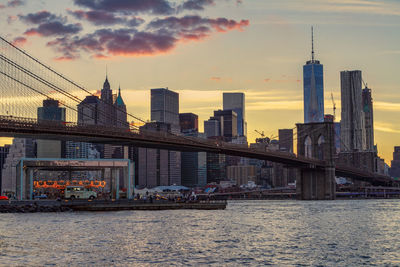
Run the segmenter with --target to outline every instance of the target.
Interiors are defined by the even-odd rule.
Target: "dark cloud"
[[[47,37],[49,36],[66,35],[79,33],[82,29],[82,28],[81,24],[64,24],[58,21],[54,21],[52,22],[44,23],[35,28],[28,29],[24,34],[29,35],[38,35]]]
[[[68,17],[54,14],[47,11],[42,11],[19,16],[20,20],[30,25],[31,28],[25,31],[25,36],[34,35],[45,37],[57,36],[47,42],[47,46],[52,48],[61,55],[57,60],[71,60],[79,58],[82,53],[86,53],[95,58],[106,58],[114,56],[151,56],[170,52],[178,46],[183,41],[201,41],[213,34],[237,30],[242,30],[249,25],[249,20],[238,21],[226,18],[207,18],[197,15],[176,16],[179,12],[201,11],[208,7],[216,4],[216,0],[90,0],[72,0],[81,10],[67,10],[68,15],[80,21],[86,21],[97,26],[92,32],[82,33],[83,28],[80,23],[72,24],[68,23]],[[144,25],[145,21],[136,15],[141,13],[150,16],[158,16]]]
[[[135,14],[140,13],[149,13],[159,15],[164,15],[173,14],[175,11],[175,9],[171,3],[167,0],[74,0],[74,3],[79,6],[80,6],[94,10],[101,10],[110,12],[133,13]]]
[[[9,7],[9,8],[13,8],[21,6],[25,4],[25,1],[23,0],[11,0],[6,3],[8,4],[0,4],[0,9],[3,9]]]
[[[116,30],[108,29],[103,29],[95,32],[95,33],[86,35],[80,38],[76,37],[70,38],[64,37],[48,43],[48,46],[55,47],[57,51],[63,53],[65,58],[74,59],[79,57],[80,51],[86,51],[98,58],[105,57],[109,55],[129,55],[134,56],[158,54],[167,52],[173,48],[178,40],[174,37],[167,34],[160,33],[140,32],[132,32],[131,30],[123,29]]]
[[[214,0],[187,0],[181,5],[181,9],[186,10],[204,10],[206,6],[215,5],[215,4]]]
[[[21,6],[25,4],[25,1],[21,0],[12,0],[8,2],[7,5],[9,7],[16,7]]]
[[[133,18],[117,16],[112,13],[104,11],[88,11],[78,10],[74,11],[68,10],[68,13],[72,15],[76,18],[82,20],[86,20],[94,24],[95,25],[106,25],[125,24],[131,27],[136,27],[144,23],[144,20],[140,18],[134,17]]]
[[[178,17],[169,17],[162,19],[157,19],[152,21],[148,26],[149,28],[158,29],[168,29],[176,31],[183,31],[193,29],[199,29],[202,27],[211,27],[220,32],[225,32],[229,30],[238,29],[240,30],[249,25],[249,20],[242,20],[238,22],[234,20],[231,20],[224,18],[211,19],[198,16],[185,16],[180,18]]]
[[[25,31],[24,35],[38,35],[47,37],[48,36],[66,35],[75,34],[79,33],[82,29],[82,27],[80,23],[74,24],[67,24],[67,17],[58,16],[47,11],[41,11],[36,13],[30,13],[26,15],[19,15],[20,20],[28,24],[37,24],[37,27],[31,28]]]
[[[138,31],[132,28],[112,29],[102,29],[81,37],[76,36],[71,38],[65,37],[49,42],[48,46],[53,47],[59,52],[64,54],[63,59],[74,59],[79,57],[81,51],[88,52],[97,58],[103,58],[109,56],[144,56],[155,55],[169,52],[177,46],[180,41],[199,41],[209,36],[214,32],[225,32],[230,30],[239,29],[239,30],[248,25],[248,21],[243,20],[239,22],[223,18],[213,19],[202,18],[199,16],[186,16],[181,18],[175,17],[170,17],[163,19],[158,19],[153,21],[147,26],[146,31]]]
[[[83,19],[93,23],[93,24],[98,25],[112,25],[121,23],[125,23],[126,20],[120,17],[117,17],[113,14],[108,12],[102,11],[89,11],[78,10],[74,11],[68,11],[68,13],[72,15],[76,18],[79,19]]]
[[[21,20],[28,24],[32,23],[33,24],[38,24],[55,21],[65,22],[66,20],[67,19],[60,16],[57,16],[47,11],[40,11],[36,13],[30,13],[26,15],[19,15],[20,20]]]

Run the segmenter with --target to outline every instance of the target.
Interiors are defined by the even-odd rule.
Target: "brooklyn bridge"
[[[206,152],[251,158],[284,164],[288,168],[295,168],[299,173],[297,180],[297,194],[299,199],[334,199],[336,190],[335,176],[346,177],[356,180],[368,182],[375,186],[398,186],[397,182],[390,177],[382,175],[358,165],[338,162],[334,144],[335,135],[332,121],[320,123],[297,124],[297,154],[257,149],[216,140],[184,136],[172,132],[156,131],[140,128],[135,124],[116,123],[114,127],[107,127],[82,123],[77,121],[79,110],[75,107],[83,101],[84,97],[94,93],[61,74],[6,40],[0,37],[0,104],[0,134],[4,137],[13,137],[58,140],[71,140],[85,142],[164,149],[173,151]],[[66,121],[43,120],[37,118],[37,109],[45,99],[56,100],[67,110]],[[144,122],[148,121],[123,110],[118,110],[125,114],[129,121]],[[86,113],[82,116],[94,116]],[[110,114],[103,114],[106,118]]]

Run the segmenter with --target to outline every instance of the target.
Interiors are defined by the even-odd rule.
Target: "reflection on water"
[[[130,211],[103,213],[84,213],[0,214],[0,265],[54,265],[138,265],[142,266],[151,265],[213,265],[217,266],[226,265],[325,265],[332,266],[379,265],[400,266],[400,200],[341,200],[337,201],[303,202],[295,201],[238,201],[230,202],[226,211],[203,211],[187,210],[165,211]]]

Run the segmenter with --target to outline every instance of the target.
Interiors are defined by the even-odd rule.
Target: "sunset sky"
[[[62,73],[93,91],[100,89],[104,81],[107,66],[109,79],[113,89],[117,89],[119,84],[129,112],[145,119],[150,117],[150,88],[166,87],[180,94],[180,112],[192,112],[199,115],[199,122],[202,131],[204,121],[210,117],[213,111],[222,107],[222,92],[245,92],[249,141],[253,142],[257,135],[254,130],[264,131],[267,136],[276,136],[279,128],[294,128],[296,122],[303,122],[303,99],[302,67],[311,55],[310,27],[314,24],[316,57],[324,66],[325,92],[325,113],[332,113],[331,91],[338,106],[337,119],[340,119],[340,70],[362,70],[364,80],[372,90],[375,110],[375,135],[379,153],[389,163],[392,158],[393,146],[400,144],[400,1],[391,0],[179,0],[11,0],[0,0],[0,21],[1,35]]]

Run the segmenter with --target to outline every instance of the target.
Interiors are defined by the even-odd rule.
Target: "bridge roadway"
[[[96,125],[79,125],[75,123],[66,123],[51,121],[39,121],[34,119],[0,115],[0,135],[4,137],[13,137],[43,139],[60,140],[67,140],[83,142],[115,144],[116,145],[133,145],[139,147],[165,149],[176,151],[189,152],[206,152],[223,154],[257,159],[280,163],[293,167],[319,169],[325,169],[325,161],[309,158],[302,157],[277,151],[265,151],[249,148],[246,146],[207,139],[174,135],[170,133],[141,130],[133,130],[117,128],[112,128]],[[396,183],[392,178],[374,173],[368,172],[352,167],[336,165],[336,175],[370,182],[375,185],[384,185]]]

